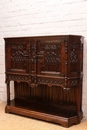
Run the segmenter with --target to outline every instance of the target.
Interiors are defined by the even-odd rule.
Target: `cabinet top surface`
[[[36,38],[34,39],[42,38],[40,39],[49,38],[64,38],[77,37],[83,37],[80,35],[47,35],[43,36],[26,36],[22,37],[24,36],[14,37],[5,37],[4,40],[11,39],[29,39]]]

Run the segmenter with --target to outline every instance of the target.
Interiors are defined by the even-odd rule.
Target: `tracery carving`
[[[70,58],[70,62],[73,63],[77,63],[78,61],[78,55],[77,51],[78,45],[76,44],[72,44],[70,45],[71,47]]]
[[[24,55],[23,52],[25,49],[25,45],[19,44],[21,45],[17,44],[12,44],[10,45],[12,50],[13,50],[11,54],[11,57],[12,61],[21,62],[23,62],[24,59],[23,58]]]
[[[11,80],[16,81],[20,81],[18,82],[22,81],[25,82],[29,82],[29,77],[27,76],[22,76],[18,75],[20,76],[16,75],[8,75],[7,77],[7,81],[13,81]]]
[[[50,45],[46,44],[47,45],[43,46],[46,51],[46,59],[45,57],[46,63],[53,63],[60,62],[60,58],[61,58],[59,53],[58,55],[56,50],[58,49],[59,51],[60,47],[60,44],[54,45],[56,44],[48,44]]]
[[[48,52],[47,50],[46,55],[46,63],[53,63],[60,62],[60,54],[57,55],[54,51],[50,51]]]
[[[12,52],[11,57],[12,61],[21,62],[23,62],[24,58],[23,60],[23,55],[22,51],[18,50],[14,51],[16,52]]]
[[[38,78],[38,84],[47,84],[48,85],[49,84],[59,86],[63,86],[64,80],[62,79],[48,79],[42,78]]]

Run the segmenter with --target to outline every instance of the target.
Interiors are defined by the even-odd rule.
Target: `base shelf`
[[[5,111],[7,113],[13,113],[21,115],[28,117],[30,117],[43,120],[46,121],[56,123],[61,125],[65,127],[68,127],[74,124],[76,124],[80,123],[82,116],[82,112],[79,113],[79,116],[76,112],[76,111],[71,109],[67,111],[66,106],[65,109],[61,106],[57,106],[49,104],[47,106],[47,104],[36,101],[29,100],[31,101],[26,101],[23,99],[13,99],[15,100],[11,100],[9,105],[6,106]]]

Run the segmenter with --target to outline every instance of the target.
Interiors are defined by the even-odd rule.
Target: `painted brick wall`
[[[6,93],[5,76],[4,71],[5,73],[5,61],[4,56],[5,58],[4,51],[4,42],[3,38],[6,37],[30,36],[41,35],[52,35],[69,34],[73,34],[80,35],[84,36],[84,68],[83,75],[84,73],[83,86],[83,106],[84,117],[87,118],[87,0],[41,0],[0,0],[0,100],[5,101],[6,101]],[[11,97],[13,97],[13,89],[11,89]]]

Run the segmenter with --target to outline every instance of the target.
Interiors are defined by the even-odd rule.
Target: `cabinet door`
[[[63,40],[53,39],[50,40],[50,38],[46,40],[46,39],[37,42],[37,60],[38,58],[37,67],[37,74],[40,75],[57,76],[65,76],[65,56],[66,58],[65,51],[65,44]]]
[[[19,73],[28,74],[29,72],[30,64],[29,60],[30,62],[29,58],[30,60],[29,56],[30,57],[29,51],[29,47],[30,43],[27,41],[23,40],[19,41],[21,40],[11,40],[9,41],[7,40],[5,45],[6,49],[6,72],[14,73],[18,74]]]

